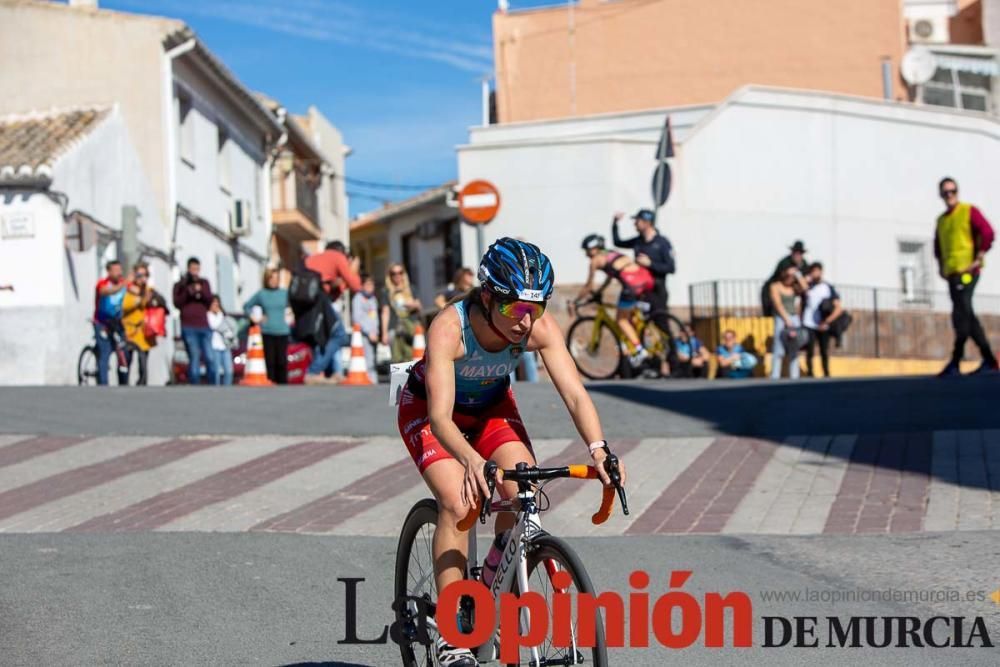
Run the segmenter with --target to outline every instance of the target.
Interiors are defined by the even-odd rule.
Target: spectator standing
[[[973,311],[973,294],[981,272],[985,253],[991,248],[994,238],[994,232],[990,224],[976,206],[959,201],[957,182],[951,178],[944,178],[939,184],[939,193],[947,209],[938,217],[935,236],[935,253],[938,263],[940,276],[948,282],[949,292],[953,306],[952,321],[955,334],[955,341],[951,360],[938,376],[943,377],[961,374],[959,366],[963,356],[966,342],[970,336],[979,348],[983,362],[974,374],[992,373],[998,371],[998,364],[981,324]]]
[[[218,296],[213,296],[209,309],[208,316],[209,325],[212,331],[212,351],[215,358],[216,367],[221,374],[220,384],[228,386],[233,384],[234,369],[232,354],[232,349],[237,339],[237,328],[234,320],[225,313],[221,305],[221,301]]]
[[[840,296],[833,286],[823,280],[823,265],[819,262],[815,262],[807,269],[807,280],[810,288],[805,292],[802,318],[803,326],[808,330],[809,338],[806,353],[807,375],[813,376],[813,358],[815,347],[819,348],[824,376],[830,378],[829,365],[829,343],[832,336],[831,325],[843,312]]]
[[[125,355],[125,336],[122,324],[122,307],[127,287],[127,282],[124,277],[121,263],[117,260],[111,260],[105,264],[107,275],[96,283],[95,297],[94,327],[98,361],[98,385],[108,385],[110,355],[115,351],[118,356],[118,374],[119,384],[127,384],[128,375],[127,366],[128,361]]]
[[[707,371],[710,354],[698,338],[690,324],[685,324],[675,343],[677,358],[677,375],[681,377],[695,377],[702,378],[707,376]]]
[[[629,239],[622,239],[619,234],[618,223],[623,216],[622,211],[614,214],[612,226],[613,243],[616,247],[634,249],[636,263],[648,269],[653,277],[653,289],[642,298],[650,304],[649,318],[664,332],[670,332],[670,325],[667,319],[668,309],[668,292],[666,284],[666,276],[676,271],[674,251],[668,239],[660,234],[655,225],[655,213],[649,209],[640,209],[633,217],[635,228],[638,235]],[[672,367],[676,360],[667,358],[667,365]]]
[[[722,344],[718,345],[717,352],[718,368],[717,377],[734,379],[745,378],[751,375],[753,369],[757,364],[757,358],[745,351],[737,341],[736,331],[730,329],[724,332]]]
[[[786,270],[791,267],[796,269],[800,277],[804,278],[809,265],[805,257],[807,251],[802,240],[796,240],[793,245],[789,248],[790,253],[778,262],[771,276],[769,282],[779,281]]]
[[[147,336],[145,319],[147,309],[153,300],[154,292],[148,285],[149,269],[145,262],[138,262],[133,269],[132,279],[125,292],[122,305],[123,312],[122,323],[126,340],[134,345],[138,372],[137,386],[146,386],[148,379],[147,371],[149,350],[156,344],[156,336]],[[132,365],[132,350],[126,350],[126,369]]]
[[[382,305],[381,320],[382,333],[381,342],[391,346],[393,362],[411,361],[412,356],[412,345],[416,327],[421,321],[420,315],[422,308],[420,301],[414,297],[406,271],[402,264],[394,263],[388,267],[381,301]]]
[[[290,328],[286,320],[285,314],[288,307],[288,295],[287,290],[279,287],[279,273],[277,269],[268,267],[264,272],[262,280],[262,288],[251,297],[244,305],[244,310],[249,313],[254,306],[259,306],[263,312],[263,320],[261,327],[268,379],[277,384],[287,384],[287,350]]]
[[[782,274],[780,280],[770,283],[770,293],[775,312],[773,341],[771,379],[781,378],[784,357],[789,356],[789,375],[793,380],[800,377],[799,351],[802,345],[801,336],[801,320],[799,314],[799,291],[800,272],[795,266],[788,266]]]
[[[180,311],[182,337],[189,359],[188,375],[190,384],[201,384],[201,365],[203,358],[210,383],[217,384],[218,378],[211,347],[212,332],[208,324],[207,313],[212,297],[210,283],[200,276],[200,261],[192,256],[187,263],[187,272],[173,287],[173,303]]]
[[[366,363],[366,367],[373,382],[378,383],[378,378],[374,353],[375,347],[379,342],[380,336],[378,299],[375,293],[375,282],[370,274],[362,273],[361,278],[362,283],[360,291],[354,293],[352,299],[352,323],[358,325],[365,340],[364,348]]]
[[[469,292],[474,287],[474,273],[468,266],[457,269],[453,277],[452,283],[443,291],[435,297],[435,306],[440,310],[444,309],[449,302]]]
[[[346,247],[339,241],[330,241],[323,251],[307,257],[304,263],[305,267],[320,274],[324,293],[327,301],[326,311],[329,322],[328,339],[324,345],[317,345],[313,351],[313,358],[305,378],[305,384],[325,384],[329,382],[337,383],[342,377],[339,353],[342,348],[349,343],[350,337],[337,306],[339,300],[345,288],[357,293],[362,287],[359,273],[360,259],[348,256]]]

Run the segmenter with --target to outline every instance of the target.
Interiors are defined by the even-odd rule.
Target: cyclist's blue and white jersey
[[[455,361],[455,406],[461,408],[478,408],[494,404],[504,395],[509,385],[508,380],[509,376],[518,366],[524,348],[524,344],[510,344],[499,351],[493,352],[484,349],[477,340],[472,329],[471,320],[464,300],[453,304],[461,321],[464,355]],[[419,361],[410,372],[412,380],[423,386],[425,377],[425,362]]]

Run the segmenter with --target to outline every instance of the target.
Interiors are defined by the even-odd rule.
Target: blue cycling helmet
[[[484,255],[480,264],[478,275],[482,288],[503,299],[515,299],[524,301],[545,302],[551,297],[554,287],[554,274],[549,258],[535,245],[507,237],[503,237],[492,243]]]

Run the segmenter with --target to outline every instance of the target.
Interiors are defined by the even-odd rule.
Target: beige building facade
[[[935,78],[949,77],[953,68],[963,87],[971,76],[993,77],[993,85],[972,80],[971,85],[989,90],[983,99],[994,99],[997,64],[995,25],[1000,24],[1000,2],[989,0],[773,0],[762,2],[733,0],[583,0],[540,9],[496,12],[493,22],[497,120],[502,123],[528,121],[720,102],[742,86],[754,84],[908,101],[921,96],[901,78],[902,59],[912,45],[927,45],[945,64]],[[996,110],[992,100],[985,110]]]

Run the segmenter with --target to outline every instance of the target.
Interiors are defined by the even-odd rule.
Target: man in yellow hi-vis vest
[[[935,237],[935,255],[938,261],[940,275],[948,282],[950,296],[953,304],[952,319],[955,335],[955,341],[952,358],[939,377],[960,375],[959,364],[963,356],[967,339],[971,337],[980,350],[984,362],[974,374],[997,372],[998,365],[982,327],[973,310],[973,295],[983,264],[984,255],[991,247],[995,235],[988,221],[975,206],[959,201],[957,182],[951,178],[943,178],[939,185],[939,193],[947,208],[938,218]]]

